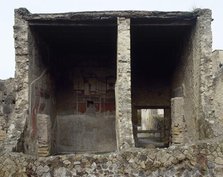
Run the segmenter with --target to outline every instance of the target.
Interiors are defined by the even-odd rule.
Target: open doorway
[[[165,115],[165,109],[160,108],[158,109],[150,109],[144,108],[142,109],[138,108],[140,109],[136,109],[136,124],[134,124],[136,132],[135,141],[136,139],[136,145],[139,147],[145,147],[149,146],[160,147],[164,147],[168,146],[168,137],[167,139],[169,122],[167,115]]]

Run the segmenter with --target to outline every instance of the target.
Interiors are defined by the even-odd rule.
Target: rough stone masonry
[[[223,175],[223,129],[222,71],[223,54],[220,50],[212,52],[211,13],[210,9],[197,9],[191,12],[123,11],[83,12],[52,14],[32,14],[26,8],[15,9],[15,22],[14,29],[16,64],[15,79],[0,80],[0,176],[6,177],[13,176],[23,177],[79,176],[219,176]],[[165,146],[157,147],[152,138],[144,139],[144,146],[140,146],[139,131],[138,127],[140,122],[137,112],[142,109],[164,109],[163,133],[158,130],[147,130],[142,133],[156,134],[158,132],[164,136],[159,140]]]

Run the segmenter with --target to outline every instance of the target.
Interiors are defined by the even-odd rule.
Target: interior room
[[[149,19],[143,18],[133,19],[131,21],[131,67],[132,71],[131,75],[132,79],[132,108],[133,114],[132,119],[133,123],[133,127],[136,145],[141,146],[136,135],[143,130],[138,130],[136,125],[138,125],[137,112],[142,109],[164,109],[165,125],[164,131],[166,137],[161,140],[165,147],[171,143],[170,130],[171,132],[171,98],[178,97],[185,97],[185,94],[192,93],[193,95],[191,76],[188,70],[193,70],[193,60],[192,55],[193,51],[190,46],[192,43],[191,37],[193,34],[193,29],[195,22],[186,23],[182,20],[181,22],[176,20],[167,20],[156,18]],[[186,107],[192,103],[192,99],[188,98],[185,102]],[[152,144],[156,146],[156,142],[151,142],[148,137],[148,144]],[[188,121],[192,119],[191,115],[187,114]]]
[[[115,94],[114,90],[116,79],[116,52],[117,30],[116,19],[110,20],[79,21],[71,22],[62,21],[56,22],[52,21],[48,22],[43,21],[29,24],[30,28],[30,41],[32,41],[30,48],[31,59],[30,64],[30,90],[31,114],[32,118],[30,123],[33,136],[36,137],[38,131],[37,122],[37,114],[47,114],[50,118],[50,127],[49,134],[52,154],[60,154],[78,152],[110,152],[116,150],[115,119]]]

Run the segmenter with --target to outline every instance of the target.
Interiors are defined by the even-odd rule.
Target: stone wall
[[[43,154],[49,154],[51,147],[51,126],[45,123],[48,121],[50,125],[50,119],[52,116],[53,102],[54,96],[54,92],[51,81],[51,77],[45,65],[42,61],[49,61],[48,55],[42,55],[48,50],[48,46],[41,39],[33,35],[34,32],[31,30],[29,30],[29,74],[28,72],[29,78],[29,108],[28,112],[29,112],[26,122],[26,127],[24,131],[24,138],[23,148],[25,153],[32,154],[37,154],[37,152],[43,152],[42,147],[46,152]],[[42,144],[42,141],[40,136],[43,131],[48,127],[49,132],[47,141]],[[49,120],[43,121],[43,117],[49,118]],[[37,127],[41,124],[44,127]],[[40,120],[37,119],[40,118]]]
[[[214,113],[214,104],[213,100],[214,94],[213,75],[213,71],[212,66],[213,68],[212,55],[212,39],[211,22],[212,20],[211,15],[211,11],[207,9],[206,10],[200,11],[198,12],[199,16],[198,20],[197,20],[195,36],[196,34],[196,42],[199,46],[197,49],[200,60],[199,61],[199,67],[197,68],[197,72],[199,72],[199,76],[200,78],[198,83],[199,87],[199,103],[195,105],[199,105],[199,117],[196,123],[199,129],[200,139],[214,137],[221,135],[222,133],[221,128],[222,130],[222,125],[217,122]]]
[[[25,155],[21,153],[0,153],[0,176],[9,177],[7,176],[24,177],[57,177],[66,176],[68,177],[81,176],[85,177],[90,176],[133,176],[149,176],[153,177],[162,176],[166,177],[173,176],[186,176],[195,177],[200,176],[209,177],[213,176],[217,177],[221,177],[223,172],[223,139],[214,139],[211,141],[198,143],[185,146],[173,146],[167,149],[130,149],[117,153],[112,153],[100,155],[82,154],[77,154],[58,156],[52,156],[45,158],[41,158],[37,159],[31,156]]]
[[[0,146],[5,139],[10,125],[13,118],[14,109],[15,105],[15,96],[14,79],[12,78],[5,80],[0,80]]]
[[[213,63],[214,81],[214,107],[216,120],[214,121],[216,122],[220,125],[222,125],[223,123],[223,113],[222,109],[223,101],[223,65],[222,67],[223,59],[223,51],[221,50],[216,50],[215,52],[214,50],[212,57]],[[220,132],[223,130],[219,128],[218,131]]]
[[[180,49],[175,53],[178,57],[177,65],[175,70],[171,81],[172,83],[171,93],[172,99],[182,97],[183,101],[182,107],[183,111],[182,112],[183,114],[179,120],[173,120],[175,121],[179,121],[181,122],[178,128],[181,129],[183,125],[183,132],[182,143],[185,143],[195,141],[199,138],[198,132],[198,128],[196,126],[196,120],[200,116],[195,112],[199,111],[197,106],[199,103],[197,96],[199,91],[199,87],[197,86],[199,82],[200,77],[199,72],[195,72],[199,69],[199,64],[200,58],[196,56],[200,54],[197,48],[200,44],[196,43],[197,36],[195,33],[198,31],[195,25],[188,30],[188,32],[179,43]],[[175,109],[175,107],[172,108]],[[175,132],[178,133],[180,132]]]
[[[217,71],[218,72],[220,69],[221,67],[222,69],[223,61],[223,50],[214,50],[212,53],[213,70],[213,72],[215,75]]]

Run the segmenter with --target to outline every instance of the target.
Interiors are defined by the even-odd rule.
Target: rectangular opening
[[[164,109],[164,117],[166,113],[168,121],[167,130],[164,146],[171,144],[171,114],[170,116],[171,108],[171,98],[178,97],[185,97],[184,111],[193,110],[194,100],[196,96],[193,83],[194,82],[192,77],[194,73],[195,61],[192,48],[193,42],[193,29],[195,25],[195,20],[190,21],[186,20],[173,19],[169,20],[164,18],[131,18],[131,77],[132,81],[131,85],[132,95],[132,121],[134,125],[137,125],[138,117],[138,112],[151,111],[150,109]],[[189,128],[191,132],[195,132],[195,122],[193,113],[185,113],[185,119],[190,128]],[[133,125],[134,134],[136,142],[138,138],[138,129]]]
[[[165,129],[167,121],[165,118],[164,111],[164,109],[137,109],[137,143],[136,143],[138,147],[146,147],[150,145],[152,145],[156,147],[165,147],[169,144],[166,144],[165,139]]]
[[[108,20],[103,20],[67,22],[56,22],[48,23],[44,22],[32,23],[30,25],[31,32],[30,41],[32,41],[30,49],[31,56],[29,73],[31,80],[30,96],[31,102],[31,115],[32,113],[31,124],[33,137],[37,137],[38,132],[42,128],[37,126],[37,114],[45,114],[49,116],[50,120],[50,128],[47,141],[50,141],[50,154],[57,154],[79,152],[108,152],[116,150],[115,119],[115,95],[114,90],[116,79],[116,50],[117,32],[116,19],[110,19]]]

